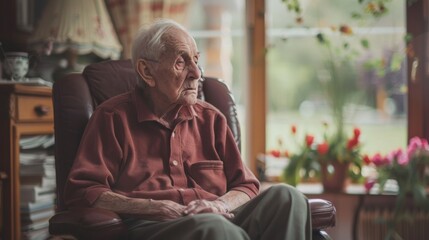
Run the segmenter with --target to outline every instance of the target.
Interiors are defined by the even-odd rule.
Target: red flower
[[[354,128],[354,132],[353,130],[354,134],[354,138],[358,139],[361,133],[361,130],[358,128]]]
[[[307,134],[305,139],[306,141],[307,146],[309,146],[310,147],[314,141],[314,136]]]
[[[377,166],[381,166],[385,165],[390,164],[389,159],[385,157],[380,154],[381,153],[376,153],[372,158],[372,162]]]
[[[347,149],[350,150],[351,150],[358,145],[359,142],[357,138],[353,137],[351,140],[350,138],[347,144]]]
[[[328,152],[329,148],[329,146],[327,142],[322,142],[324,143],[318,144],[317,149],[317,150],[320,155],[324,155]]]
[[[366,165],[368,165],[372,162],[368,155],[366,153],[363,157],[363,160]]]
[[[291,131],[293,135],[295,135],[297,130],[296,125],[292,125],[291,127]]]
[[[270,153],[271,155],[277,158],[281,157],[279,156],[281,155],[279,150],[271,150]]]

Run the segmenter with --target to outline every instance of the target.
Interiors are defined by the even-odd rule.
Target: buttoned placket
[[[179,113],[177,117],[177,121],[172,130],[170,137],[170,154],[169,161],[170,179],[172,180],[172,184],[177,190],[182,200],[182,204],[186,204],[198,197],[196,191],[193,189],[188,188],[188,180],[185,171],[184,167],[183,150],[183,146],[181,130],[183,125],[187,124],[192,118],[192,113],[187,115],[183,115],[183,113]]]
[[[170,172],[170,176],[173,182],[173,185],[177,187],[182,187],[182,188],[187,186],[187,181],[184,170],[182,155],[182,149],[181,136],[177,133],[181,130],[180,129],[180,124],[176,125],[172,132],[170,139],[170,155],[169,162]]]

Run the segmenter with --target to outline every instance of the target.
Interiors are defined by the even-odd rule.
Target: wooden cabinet
[[[20,150],[19,141],[22,136],[30,135],[53,134],[53,109],[51,97],[52,95],[52,89],[47,87],[39,86],[32,86],[17,84],[0,84],[0,173],[3,172],[7,176],[2,183],[2,194],[3,198],[1,202],[1,235],[0,239],[4,239],[19,240],[21,231],[20,218],[20,167],[19,156]]]

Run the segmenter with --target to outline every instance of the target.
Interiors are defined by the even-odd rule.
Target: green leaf
[[[397,53],[393,55],[392,58],[390,66],[390,70],[393,71],[399,71],[401,67],[402,61],[403,63],[404,58],[401,54]]]
[[[290,160],[289,164],[287,166],[283,171],[283,179],[289,184],[293,186],[296,186],[299,182],[299,170],[301,169],[301,165],[300,163],[301,158],[299,157],[292,157]]]
[[[404,40],[406,44],[410,43],[413,37],[412,34],[408,33],[404,36]]]
[[[424,206],[428,200],[426,196],[426,193],[425,188],[423,185],[419,184],[415,184],[413,188],[413,195],[415,203],[419,206]]]
[[[362,47],[366,49],[369,49],[369,41],[366,39],[361,39],[361,41],[360,42]]]
[[[319,43],[326,43],[326,41],[325,37],[323,33],[318,33],[316,36],[317,39]]]
[[[361,14],[357,12],[352,12],[351,15],[352,18],[355,19],[362,19],[363,18],[362,14]]]

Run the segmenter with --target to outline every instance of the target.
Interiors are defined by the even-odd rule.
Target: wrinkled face
[[[198,80],[200,79],[201,73],[198,67],[199,53],[195,41],[190,35],[183,31],[174,29],[170,33],[167,38],[167,49],[157,62],[148,63],[154,82],[152,98],[154,104],[162,104],[165,106],[176,104],[192,105],[196,103],[197,99]]]

